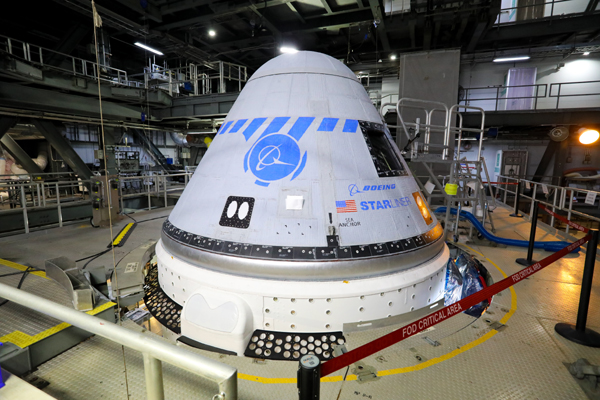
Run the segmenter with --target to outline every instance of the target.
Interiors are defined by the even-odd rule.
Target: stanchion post
[[[314,355],[306,355],[300,358],[297,374],[297,385],[299,397],[299,400],[320,400],[320,376],[321,364],[319,358]]]
[[[515,198],[514,213],[509,215],[512,217],[516,217],[520,218],[524,216],[520,214],[519,213],[520,194],[521,188],[521,180],[519,179],[517,183],[516,193],[515,194]]]
[[[529,243],[527,253],[527,258],[520,258],[516,259],[517,263],[524,266],[529,266],[538,262],[532,259],[535,242],[535,238],[537,223],[539,208],[539,203],[536,201],[534,201],[533,208],[533,212],[531,220],[531,225]]]
[[[555,325],[555,331],[559,334],[567,339],[576,343],[590,347],[600,347],[600,334],[586,327],[593,276],[598,243],[600,235],[600,231],[596,230],[590,230],[591,238],[586,247],[586,256],[582,281],[580,299],[576,325],[565,323],[559,323]]]

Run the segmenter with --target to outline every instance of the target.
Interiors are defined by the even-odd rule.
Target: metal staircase
[[[487,183],[491,181],[481,152],[484,132],[485,114],[481,108],[456,104],[449,109],[444,103],[402,97],[397,103],[386,103],[381,106],[380,112],[382,116],[386,107],[395,106],[400,125],[395,127],[400,135],[403,131],[408,140],[407,145],[401,151],[406,160],[423,165],[430,178],[425,186],[417,179],[418,183],[430,202],[433,197],[443,198],[446,211],[444,222],[445,233],[452,230],[454,242],[458,240],[458,225],[460,210],[471,211],[484,226],[487,221],[494,233],[493,219],[489,211],[490,202],[495,208],[494,192],[490,199],[486,195],[483,181],[481,177],[483,172]],[[478,146],[476,160],[461,159],[460,150],[464,132],[474,133],[478,135]],[[461,111],[475,111],[481,114],[480,128],[464,128]],[[405,122],[401,112],[406,109],[417,110],[418,113],[423,112],[423,117],[417,117],[414,122]],[[430,142],[434,135],[444,135],[442,144]],[[458,139],[456,152],[451,151],[450,141]],[[445,125],[434,124],[437,115],[441,115]],[[459,210],[455,216],[450,211],[451,207]],[[434,169],[448,171],[442,174],[435,173]],[[472,238],[473,230],[471,226],[468,237]],[[434,168],[434,165],[443,165],[443,168]],[[456,117],[456,124],[451,123]]]

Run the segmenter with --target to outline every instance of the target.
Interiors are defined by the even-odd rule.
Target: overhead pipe
[[[186,138],[186,136],[180,133],[171,131],[170,134],[173,141],[177,146],[184,147],[190,147],[190,146]]]

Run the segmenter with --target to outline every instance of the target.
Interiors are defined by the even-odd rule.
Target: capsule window
[[[398,176],[408,175],[401,161],[388,130],[381,124],[370,123],[361,121],[360,124],[363,135],[375,167],[379,177]]]

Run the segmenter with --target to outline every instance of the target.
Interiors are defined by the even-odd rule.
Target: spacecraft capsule
[[[335,58],[313,52],[280,55],[263,65],[247,82],[163,228],[157,248],[157,276],[160,298],[181,312],[181,324],[171,329],[193,344],[234,354],[293,360],[308,351],[326,359],[344,331],[430,306],[443,297],[445,270],[449,255],[442,237],[443,232],[381,118],[355,74]],[[271,352],[272,342],[286,343],[291,335],[299,349]],[[269,346],[251,340],[267,334]],[[323,337],[319,346],[313,337]]]

